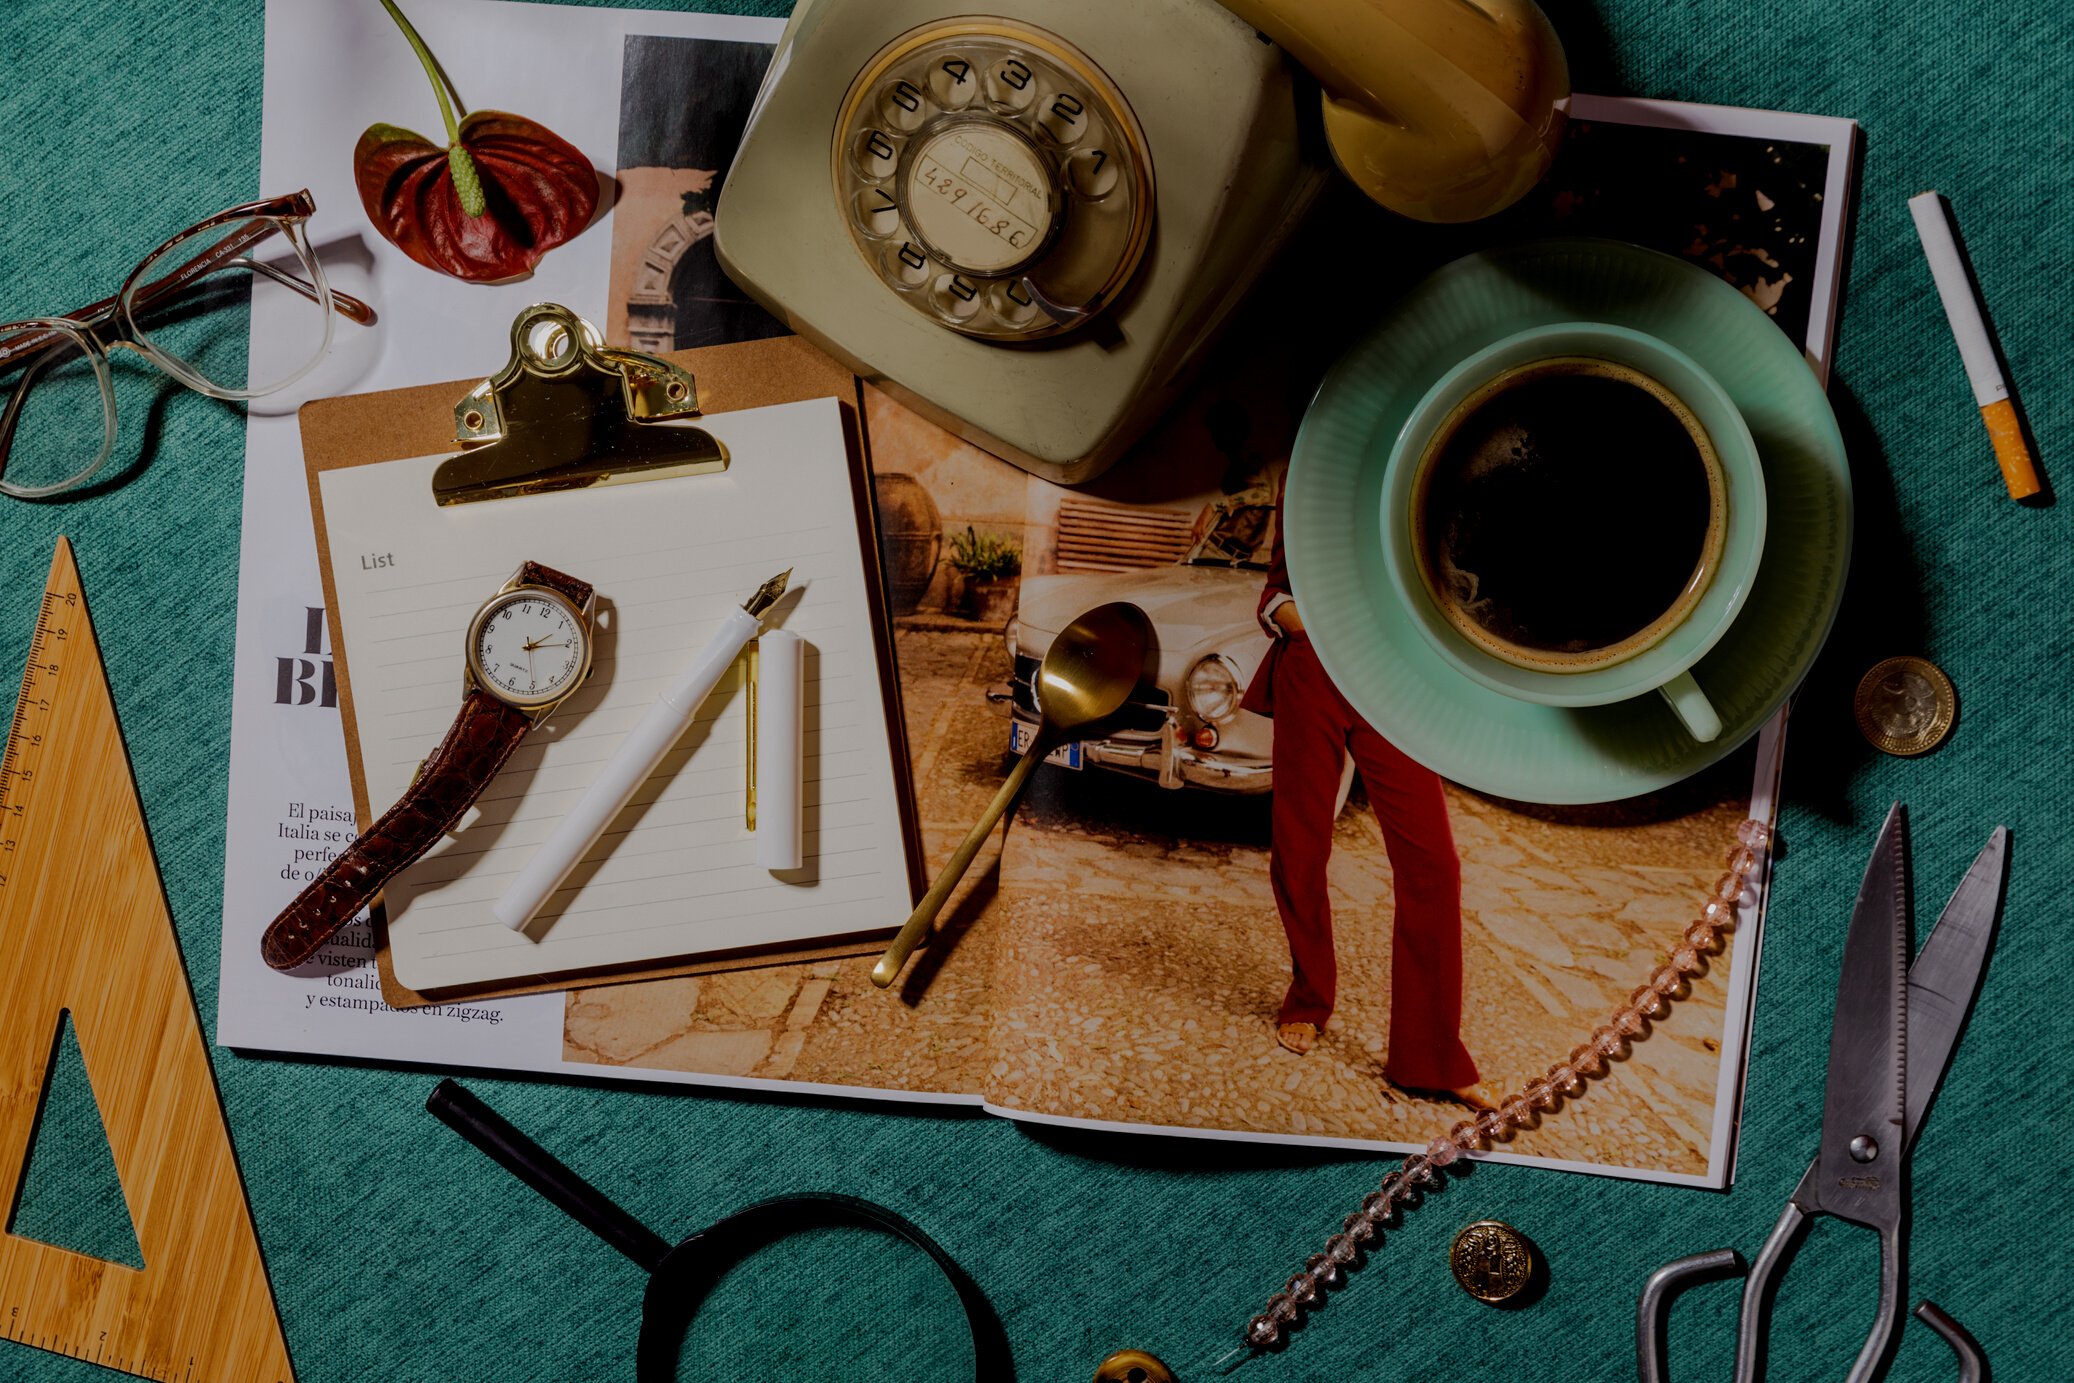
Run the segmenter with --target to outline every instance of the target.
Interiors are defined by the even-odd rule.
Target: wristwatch
[[[592,666],[593,586],[529,561],[475,613],[467,627],[462,705],[457,719],[399,801],[342,852],[269,926],[261,938],[262,957],[274,969],[289,969],[307,962],[324,943],[368,906],[394,876],[426,853],[467,811],[526,735],[584,683]]]

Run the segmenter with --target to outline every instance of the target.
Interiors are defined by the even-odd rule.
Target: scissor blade
[[[1908,1031],[1906,1140],[1912,1145],[1928,1105],[1942,1079],[1965,1023],[1996,933],[2007,874],[2007,829],[1998,826],[1963,878],[1908,973]]]
[[[1899,1224],[1905,1133],[1907,1029],[1906,957],[1911,914],[1906,810],[1897,803],[1886,817],[1858,893],[1846,942],[1833,1023],[1816,1194],[1823,1210],[1855,1223],[1881,1229]]]

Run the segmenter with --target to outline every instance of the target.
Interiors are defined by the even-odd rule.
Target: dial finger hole
[[[929,300],[933,308],[942,316],[953,323],[962,324],[971,321],[979,312],[981,293],[978,285],[958,274],[944,274],[939,276],[931,286]]]
[[[1029,65],[1018,57],[1007,57],[996,62],[987,69],[984,81],[984,93],[988,105],[998,112],[1010,114],[1019,113],[1029,108],[1037,96],[1035,73]]]
[[[1082,99],[1068,92],[1060,91],[1053,95],[1036,122],[1052,140],[1062,146],[1070,146],[1078,142],[1087,132],[1090,126],[1090,118],[1086,104]]]
[[[868,187],[858,191],[853,204],[856,224],[862,233],[874,239],[880,239],[897,233],[901,225],[899,204],[889,192],[880,187]]]
[[[1116,188],[1120,174],[1117,161],[1106,149],[1088,149],[1074,153],[1067,163],[1067,179],[1075,194],[1087,200],[1099,200],[1109,195]]]
[[[1026,280],[1018,278],[999,281],[989,285],[984,296],[989,311],[1006,328],[1016,330],[1035,325],[1040,319],[1040,309],[1031,293]]]
[[[860,132],[852,146],[852,160],[859,173],[866,178],[875,181],[890,177],[898,163],[898,147],[885,132],[874,127]]]
[[[978,68],[971,59],[957,53],[948,53],[939,58],[931,68],[926,79],[929,95],[940,108],[949,111],[963,110],[977,97],[981,85]]]
[[[930,274],[930,261],[918,247],[906,240],[894,245],[887,246],[881,258],[883,276],[896,287],[910,290],[921,286],[928,281]]]
[[[923,89],[907,78],[899,78],[885,87],[881,93],[879,105],[882,122],[890,129],[902,133],[910,133],[921,125],[928,115]]]

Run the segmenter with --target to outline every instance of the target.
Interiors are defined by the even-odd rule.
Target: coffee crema
[[[1485,650],[1523,667],[1580,672],[1619,661],[1651,647],[1679,623],[1704,591],[1721,550],[1725,525],[1725,482],[1705,429],[1678,399],[1651,377],[1614,361],[1570,356],[1521,365],[1491,380],[1457,406],[1426,447],[1412,499],[1413,544],[1428,591],[1452,624]]]

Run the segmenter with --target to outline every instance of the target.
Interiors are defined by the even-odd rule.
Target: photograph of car
[[[1014,670],[1009,686],[994,693],[1012,705],[1011,749],[1018,753],[1029,744],[1039,721],[1035,673],[1053,638],[1083,612],[1110,601],[1129,601],[1142,609],[1153,625],[1158,654],[1156,679],[1140,685],[1114,731],[1102,738],[1063,746],[1049,760],[1071,769],[1091,767],[1129,774],[1172,789],[1193,788],[1236,794],[1266,794],[1272,787],[1270,723],[1264,718],[1239,705],[1270,644],[1255,615],[1273,547],[1275,512],[1271,486],[1261,485],[1206,505],[1195,525],[1196,537],[1179,562],[1149,569],[1028,576],[1021,582],[1019,606],[1006,634]]]

